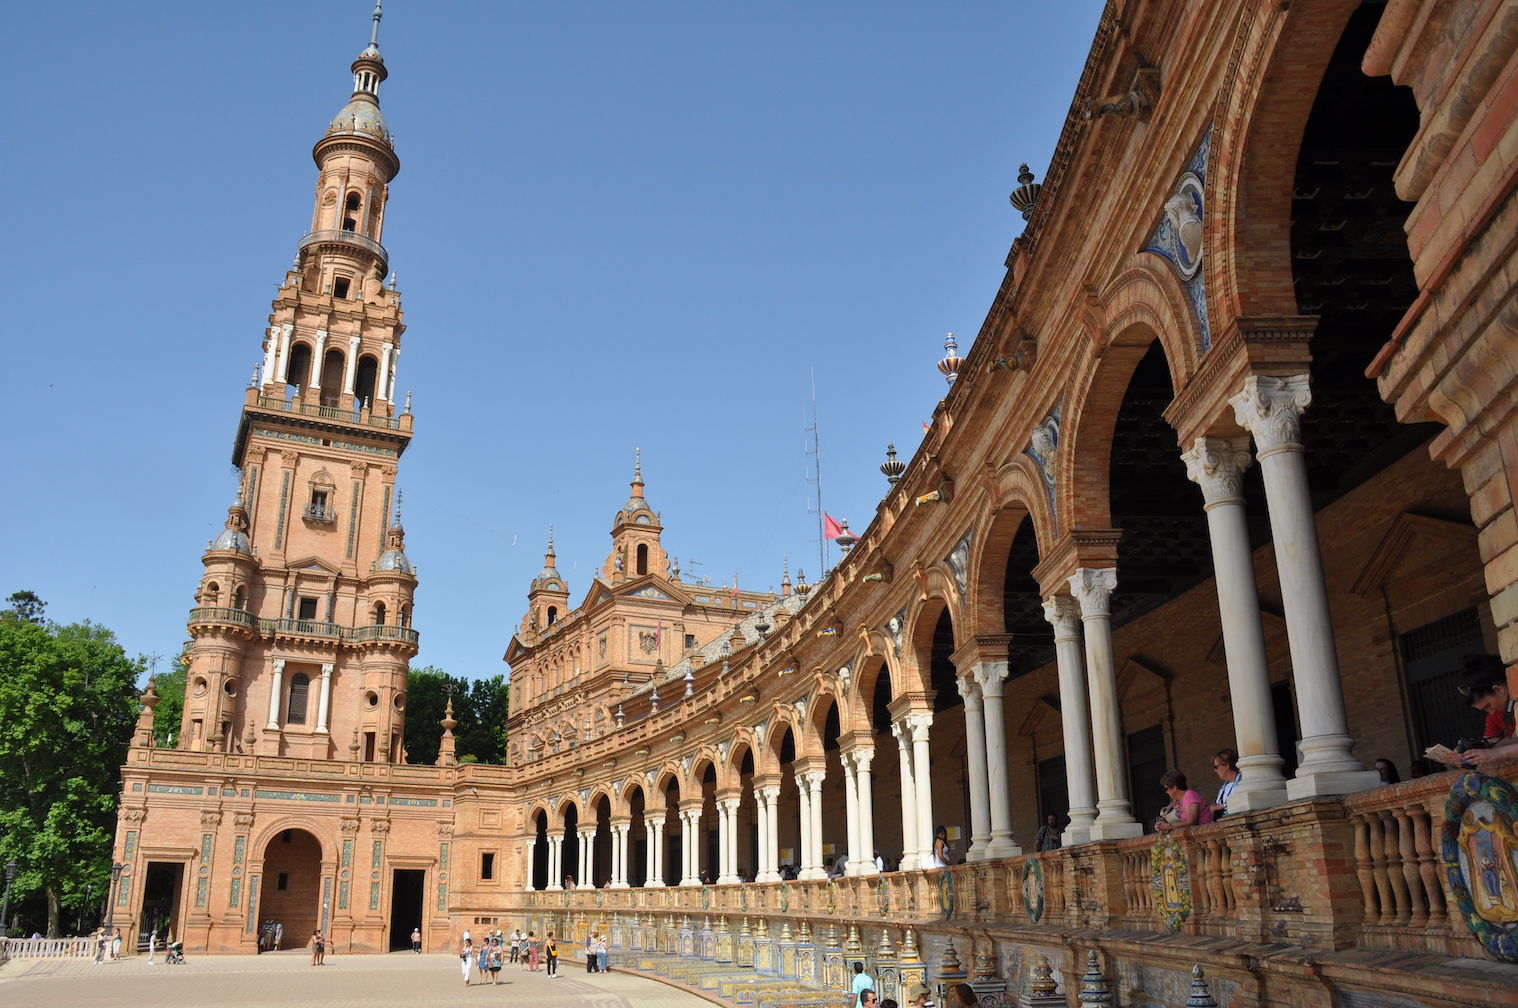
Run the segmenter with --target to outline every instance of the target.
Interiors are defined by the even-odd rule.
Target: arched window
[[[312,352],[310,346],[303,342],[297,342],[291,347],[286,376],[287,383],[298,388],[304,388],[308,383],[310,377]]]
[[[246,611],[246,590],[245,586],[241,586],[236,589],[234,597],[234,608],[240,610]]]
[[[356,398],[361,405],[367,401],[372,408],[375,393],[378,364],[373,356],[365,355],[360,358],[357,367],[354,387]]]
[[[402,605],[400,609],[400,625],[408,628],[411,624],[411,606],[409,605]]]
[[[339,350],[333,349],[326,352],[321,373],[321,405],[338,407],[343,386],[345,355]]]
[[[547,609],[547,625],[552,626],[556,621],[558,614],[557,606],[549,606]]]
[[[342,230],[351,232],[357,230],[357,223],[361,202],[361,195],[355,191],[349,193],[345,201]]]
[[[636,553],[636,571],[637,575],[646,575],[648,572],[648,556],[649,552],[647,544],[639,544]]]
[[[297,673],[292,676],[289,691],[286,722],[292,724],[306,724],[309,689],[309,677],[302,673]]]
[[[206,585],[205,596],[207,604],[214,606],[219,602],[220,596],[220,590],[219,585],[215,582],[211,582]]]
[[[348,299],[350,295],[350,288],[352,283],[351,278],[340,276],[334,279],[333,290],[334,297],[340,299]]]
[[[374,623],[377,625],[383,625],[386,621],[386,605],[382,602],[376,602],[374,609]]]

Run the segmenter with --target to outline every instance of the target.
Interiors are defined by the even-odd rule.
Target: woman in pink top
[[[1178,770],[1169,770],[1161,778],[1160,783],[1171,799],[1171,804],[1162,811],[1155,828],[1162,833],[1179,828],[1213,822],[1210,807],[1196,791],[1188,789],[1186,775]]]

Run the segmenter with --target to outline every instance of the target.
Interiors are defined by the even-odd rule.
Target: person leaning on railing
[[[1482,736],[1485,747],[1477,746],[1464,748],[1463,755],[1466,765],[1481,766],[1518,757],[1518,740],[1515,736],[1514,700],[1507,686],[1507,671],[1498,657],[1490,655],[1468,655],[1462,663],[1464,681],[1457,689],[1470,706],[1487,714]]]

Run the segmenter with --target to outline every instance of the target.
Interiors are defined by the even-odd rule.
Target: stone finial
[[[803,918],[801,922],[799,934],[797,939],[799,943],[807,944],[811,944],[813,939],[812,933],[807,919]]]
[[[864,953],[862,944],[857,926],[851,924],[844,948],[846,956],[851,959],[862,957]]]
[[[1185,1003],[1185,1008],[1218,1008],[1218,1003],[1211,993],[1209,986],[1204,978],[1203,967],[1199,964],[1192,967],[1189,995]]]
[[[905,936],[900,955],[900,962],[905,963],[915,963],[921,961],[914,931],[909,925],[905,932]]]
[[[897,953],[891,941],[890,928],[883,928],[880,941],[877,947],[876,954],[876,958],[880,960],[895,961]]]
[[[454,716],[451,692],[450,693],[443,718],[440,722],[443,731],[440,741],[438,758],[434,761],[436,766],[454,766],[458,764],[456,756],[456,739],[453,732],[453,728],[457,727],[458,723]]]
[[[964,976],[965,972],[959,958],[952,937],[946,940],[945,947],[941,960],[939,972],[940,977],[960,978]]]
[[[1082,987],[1079,997],[1080,1004],[1110,1005],[1112,1000],[1109,984],[1100,967],[1096,950],[1089,950],[1087,957],[1087,970],[1082,980]]]
[[[790,928],[789,920],[783,921],[779,942],[784,943],[793,942],[794,938]]]
[[[740,937],[747,937],[752,935],[749,921],[749,917],[745,915],[741,919],[740,932],[739,930]]]
[[[1020,1001],[1025,1008],[1065,1008],[1065,999],[1052,975],[1052,969],[1045,955],[1036,955],[1028,976],[1027,995]]]

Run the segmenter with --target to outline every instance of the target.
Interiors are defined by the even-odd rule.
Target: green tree
[[[5,600],[12,605],[12,608],[0,611],[0,618],[7,618],[33,624],[41,624],[45,621],[43,616],[46,605],[34,592],[23,590],[14,593]]]
[[[177,748],[181,728],[187,676],[187,663],[182,655],[175,659],[167,672],[154,675],[155,692],[161,700],[154,709],[154,745],[160,748]]]
[[[432,764],[437,759],[442,734],[441,721],[445,712],[451,685],[455,719],[460,723],[454,730],[457,756],[464,762],[466,756],[482,763],[502,763],[505,756],[505,723],[508,707],[509,691],[504,675],[473,681],[449,675],[440,669],[428,666],[411,670],[408,676],[405,744],[409,761],[415,764]]]
[[[145,663],[128,659],[110,631],[88,622],[73,625],[43,624],[8,613],[0,621],[0,861],[16,858],[20,867],[11,896],[16,902],[40,891],[46,896],[48,936],[60,935],[62,906],[81,904],[86,884],[98,895],[108,891],[113,837],[119,791],[119,772],[138,712],[136,685]]]

